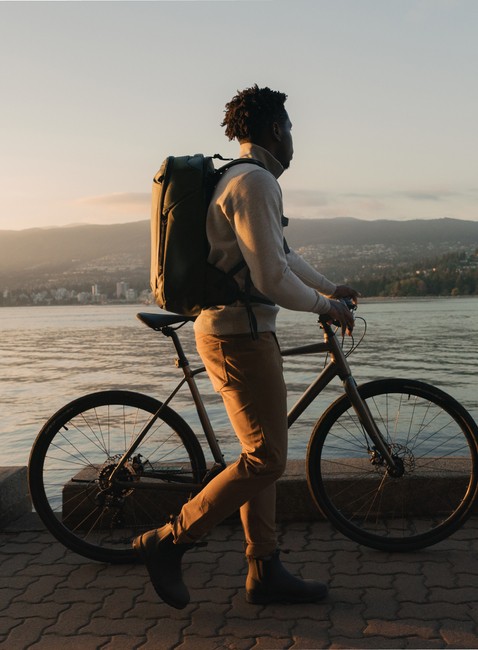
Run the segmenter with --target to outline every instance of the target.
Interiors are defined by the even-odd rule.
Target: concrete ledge
[[[27,479],[27,468],[19,466],[17,467],[0,467],[0,529],[6,528],[9,524],[32,510],[32,505],[28,490]]]
[[[463,465],[463,461],[459,459],[447,458],[441,464],[437,463],[432,481],[430,472],[421,476],[419,471],[408,482],[408,489],[413,498],[408,500],[407,507],[413,508],[413,512],[408,513],[420,517],[433,517],[441,512],[448,514],[450,503],[458,503],[462,497],[468,481],[468,474]],[[300,521],[319,521],[325,518],[316,506],[307,486],[305,460],[289,460],[284,474],[277,484],[277,522]],[[376,490],[377,483],[371,475],[357,483],[357,470],[364,469],[368,471],[369,463],[365,460],[345,460],[338,471],[335,463],[325,471],[324,482],[332,487],[337,496],[336,505],[340,505],[340,495],[342,495],[343,505],[347,507],[353,495],[358,504],[361,496]],[[382,491],[380,499],[380,508],[396,515],[401,509],[401,494],[391,480]],[[478,515],[478,500],[476,500],[471,509],[474,516]],[[437,481],[441,484],[440,493],[442,497],[441,502],[436,494]],[[373,514],[371,510],[367,510],[369,514]],[[370,502],[366,501],[368,509]]]
[[[304,521],[324,520],[324,517],[315,504],[309,491],[306,476],[305,460],[289,460],[284,474],[279,480],[277,484],[277,495],[276,516],[277,522]]]
[[[315,521],[324,519],[322,514],[315,505],[309,491],[305,471],[305,460],[289,460],[285,473],[277,483],[277,520],[281,522],[304,521]],[[32,506],[27,484],[27,467],[11,467],[9,468],[0,468],[0,529],[11,528],[12,524],[32,511]],[[436,485],[432,482],[429,486],[421,485],[418,480],[414,486],[415,502],[421,509],[423,503],[428,504],[428,509],[433,508],[435,500],[429,490]],[[454,485],[460,482],[460,468],[450,477],[450,467],[448,467],[447,478],[441,477],[449,482],[450,494]],[[347,479],[347,471],[339,477],[332,472],[328,480],[332,482],[340,480],[344,486]],[[473,509],[473,514],[478,514],[478,502]],[[354,464],[352,460],[349,468],[353,471]],[[180,494],[179,499],[185,498]],[[67,485],[65,492],[69,489]],[[236,514],[233,519],[237,518]]]

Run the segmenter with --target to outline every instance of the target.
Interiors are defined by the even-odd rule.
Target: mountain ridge
[[[18,231],[0,230],[0,289],[44,285],[66,281],[90,282],[102,278],[137,277],[139,284],[148,282],[150,258],[150,221],[145,220],[119,224],[87,224],[46,228],[34,228]],[[326,273],[337,265],[353,268],[354,256],[356,266],[364,263],[365,256],[374,248],[374,260],[382,258],[392,265],[401,257],[418,259],[450,251],[478,248],[478,222],[458,220],[448,218],[428,220],[392,221],[383,219],[372,221],[344,217],[328,219],[291,219],[290,224],[285,230],[286,239],[292,248],[307,251],[311,263],[318,262],[321,269]],[[373,261],[367,256],[367,263]]]
[[[29,229],[17,231],[0,229],[0,272],[38,268],[53,269],[63,265],[74,266],[116,256],[126,255],[137,259],[139,264],[149,263],[150,247],[150,222],[146,220],[119,224],[92,224]],[[397,244],[405,246],[409,244],[478,243],[478,222],[447,218],[428,220],[393,221],[384,219],[372,221],[344,217],[329,219],[292,219],[284,232],[291,247],[299,247],[308,245]]]

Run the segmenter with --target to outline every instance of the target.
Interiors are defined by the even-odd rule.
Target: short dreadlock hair
[[[288,95],[278,91],[274,91],[267,87],[261,88],[256,85],[239,92],[225,107],[225,116],[221,126],[226,127],[225,132],[230,141],[236,138],[239,142],[254,141],[260,136],[264,128],[275,122],[284,123],[287,117],[284,105]]]

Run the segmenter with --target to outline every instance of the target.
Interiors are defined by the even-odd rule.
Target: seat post
[[[185,353],[178,336],[174,328],[170,327],[163,327],[161,330],[164,335],[171,338],[177,353],[176,366],[183,369],[189,366],[189,361]]]

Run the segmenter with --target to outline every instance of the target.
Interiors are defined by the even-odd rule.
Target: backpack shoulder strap
[[[257,159],[249,158],[238,158],[231,160],[227,161],[226,163],[216,170],[216,174],[218,179],[229,169],[237,165],[246,163],[255,165],[260,167],[266,169],[265,165]]]

